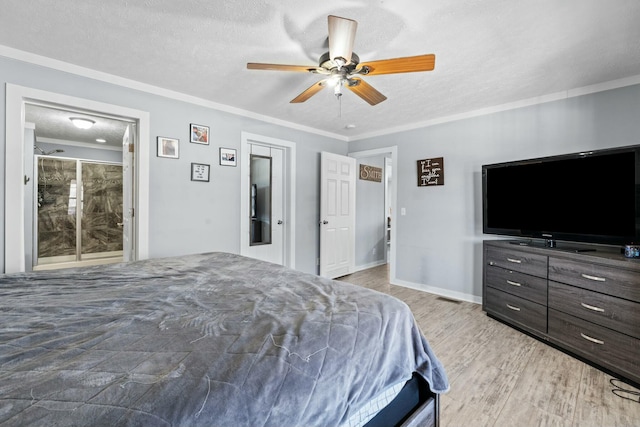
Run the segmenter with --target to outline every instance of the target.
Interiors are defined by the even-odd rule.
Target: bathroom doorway
[[[5,201],[4,211],[5,225],[4,273],[31,271],[33,263],[33,204],[35,187],[33,174],[35,166],[34,155],[43,154],[33,146],[35,140],[41,149],[48,153],[62,148],[64,156],[71,157],[71,150],[89,150],[105,153],[112,149],[123,165],[123,210],[125,214],[123,232],[128,238],[123,239],[123,261],[149,259],[149,197],[150,177],[149,170],[151,149],[150,144],[150,114],[146,111],[84,98],[76,97],[7,83],[5,87],[5,120],[6,138],[4,179]],[[114,141],[113,147],[97,140],[107,138],[95,136],[86,140],[77,137],[37,136],[37,122],[27,117],[27,105],[42,105],[73,113],[74,119],[78,114],[95,122],[92,131],[105,130],[99,125],[102,117],[126,123],[125,133],[119,133],[119,143]],[[90,155],[78,153],[74,157],[82,159],[95,159]],[[69,116],[56,123],[67,125],[72,122]],[[60,155],[54,152],[51,156]],[[98,159],[108,161],[113,159]]]
[[[129,211],[125,198],[127,186],[133,186],[133,177],[125,157],[132,154],[128,145],[135,136],[135,122],[121,118],[59,106],[27,102],[25,106],[25,122],[30,125],[25,131],[25,176],[32,178],[25,189],[25,212],[31,212],[25,223],[27,270],[42,270],[129,261],[125,235],[131,231],[126,219]],[[81,128],[76,124],[77,119],[81,121]]]

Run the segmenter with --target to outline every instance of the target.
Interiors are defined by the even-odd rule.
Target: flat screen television
[[[621,245],[640,242],[640,194],[640,145],[486,165],[482,165],[483,221],[483,233],[544,239],[552,246],[556,240],[615,245]]]

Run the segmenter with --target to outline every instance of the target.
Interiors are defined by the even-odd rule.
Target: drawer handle
[[[518,307],[511,305],[507,303],[506,306],[510,309],[514,311],[520,311],[522,310]]]
[[[506,282],[510,285],[519,287],[522,286],[520,283],[509,280],[506,280]]]
[[[583,334],[585,333],[580,333],[581,337],[584,338],[584,339],[596,344],[603,345],[604,343],[604,341],[590,337],[590,336]]]
[[[583,303],[580,305],[587,309],[598,312],[602,312],[602,314],[605,310],[602,308]]]
[[[522,264],[522,260],[510,258],[507,258],[507,262],[508,261],[512,263]]]
[[[582,277],[587,279],[595,281],[604,282],[606,281],[606,278],[599,277],[586,274],[581,274]]]

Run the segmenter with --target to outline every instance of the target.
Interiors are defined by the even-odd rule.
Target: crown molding
[[[342,135],[337,134],[256,113],[246,110],[218,103],[190,95],[118,76],[32,53],[5,46],[0,44],[0,56],[84,77],[172,99],[232,114],[257,120],[284,127],[347,142],[348,138]]]

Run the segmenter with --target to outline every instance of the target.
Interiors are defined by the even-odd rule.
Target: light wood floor
[[[441,399],[441,427],[476,426],[556,426],[578,427],[640,426],[640,403],[620,398],[613,394],[609,381],[612,377],[551,347],[486,316],[480,305],[450,300],[427,293],[389,284],[387,266],[380,266],[337,279],[371,288],[395,296],[408,304],[435,353],[446,368],[451,388]]]

